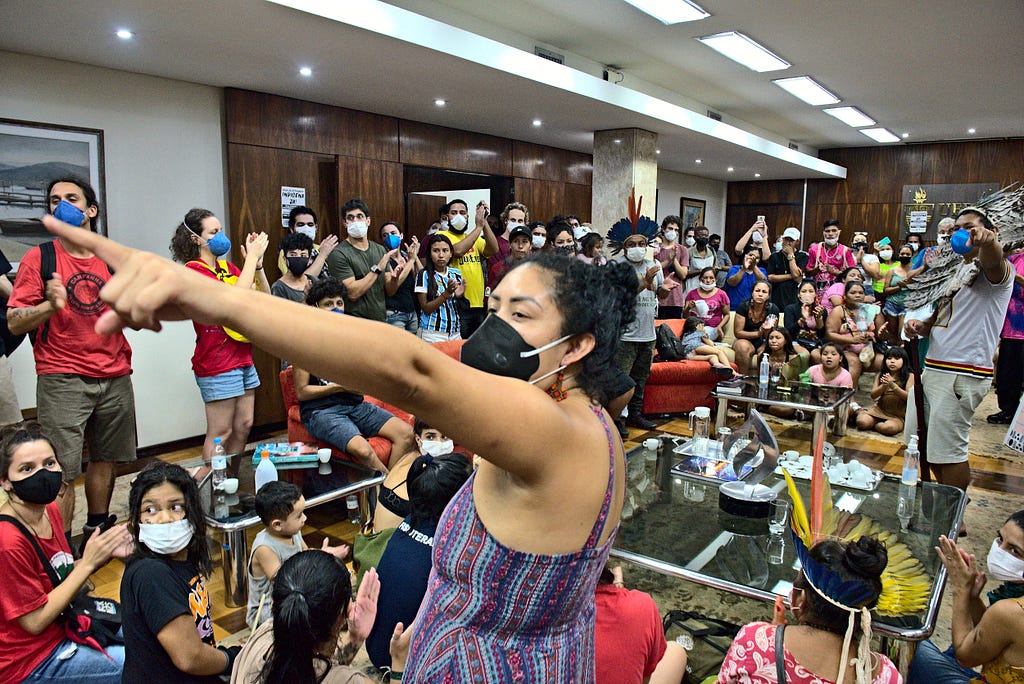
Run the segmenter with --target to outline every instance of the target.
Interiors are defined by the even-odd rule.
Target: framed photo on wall
[[[683,222],[684,229],[704,224],[704,217],[706,205],[706,201],[704,200],[681,197],[680,202],[680,216]]]
[[[0,119],[0,248],[11,263],[20,261],[29,248],[53,239],[39,221],[48,210],[46,192],[48,184],[56,178],[69,176],[82,178],[90,183],[96,192],[100,211],[98,218],[98,232],[106,235],[103,130],[15,120]]]

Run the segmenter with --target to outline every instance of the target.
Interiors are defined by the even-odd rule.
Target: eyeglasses
[[[313,227],[317,226],[315,222],[304,222],[298,221],[295,223],[295,227],[299,228],[304,227]]]

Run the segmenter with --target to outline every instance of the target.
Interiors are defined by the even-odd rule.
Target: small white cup
[[[322,475],[327,475],[332,473],[332,467],[330,463],[331,455],[331,448],[322,448],[318,450],[317,454],[319,462],[318,473]]]
[[[656,438],[648,438],[643,442],[643,446],[649,451],[653,451],[657,449],[660,443],[660,440]]]
[[[239,478],[228,478],[224,480],[222,485],[223,491],[227,495],[231,495],[235,494],[238,490],[239,484]]]
[[[796,450],[788,450],[783,452],[782,457],[783,461],[790,462],[797,462],[799,459],[799,452]]]

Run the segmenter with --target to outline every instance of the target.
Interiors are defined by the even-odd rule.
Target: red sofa
[[[722,377],[712,372],[710,364],[704,361],[658,361],[656,354],[646,386],[643,407],[644,414],[686,413],[699,406],[714,407],[710,392]],[[677,336],[681,336],[684,322],[682,319],[656,320],[655,325],[668,324]]]

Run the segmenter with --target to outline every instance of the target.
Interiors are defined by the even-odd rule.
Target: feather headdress
[[[656,236],[659,230],[658,224],[647,216],[641,216],[642,195],[638,202],[635,196],[635,188],[632,187],[628,202],[628,217],[618,220],[607,233],[607,241],[615,254],[622,250],[624,241],[632,235],[641,234],[649,242]]]
[[[908,293],[904,303],[908,309],[915,309],[940,302],[944,298],[952,297],[963,285],[972,283],[979,273],[978,260],[966,265],[961,255],[953,251],[948,242],[933,249],[931,260],[927,270],[907,283]],[[1017,182],[979,200],[975,205],[967,207],[961,211],[973,211],[985,217],[998,228],[997,237],[1005,252],[1024,246],[1024,184]]]

